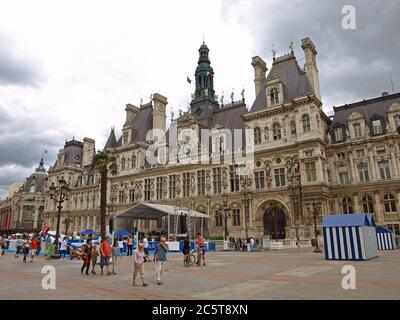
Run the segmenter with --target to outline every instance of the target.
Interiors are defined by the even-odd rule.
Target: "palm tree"
[[[106,236],[106,218],[107,196],[107,178],[109,170],[112,176],[117,174],[117,165],[116,158],[110,154],[105,151],[100,150],[94,155],[91,166],[100,173],[100,229],[101,237],[103,240]]]
[[[67,217],[66,217],[63,222],[65,226],[65,234],[67,237],[68,233],[68,231],[70,224],[74,221],[71,218]]]

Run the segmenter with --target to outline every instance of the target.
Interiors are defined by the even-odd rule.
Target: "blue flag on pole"
[[[189,77],[188,78],[187,76],[187,81],[190,85],[192,81]]]

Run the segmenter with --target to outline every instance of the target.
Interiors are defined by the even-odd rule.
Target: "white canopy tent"
[[[121,218],[126,219],[142,219],[157,220],[165,216],[169,217],[168,218],[168,238],[170,234],[170,216],[187,216],[191,218],[201,218],[201,232],[203,235],[203,219],[207,219],[210,217],[205,214],[185,207],[179,206],[166,205],[150,203],[145,202],[141,202],[132,207],[121,212],[116,215],[117,219]]]

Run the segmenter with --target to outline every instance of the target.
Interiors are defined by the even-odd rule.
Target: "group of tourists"
[[[23,263],[26,263],[28,258],[30,263],[33,263],[35,256],[40,254],[41,248],[41,244],[43,240],[41,236],[36,236],[33,234],[24,234],[16,236],[16,249],[15,258],[19,258],[22,253],[23,257]],[[2,255],[5,255],[5,250],[7,246],[5,241],[11,241],[11,239],[6,240],[4,236],[1,241]]]
[[[207,265],[206,264],[205,259],[206,246],[204,237],[199,233],[198,233],[195,241],[195,245],[194,252],[196,252],[196,262],[197,266],[201,266],[201,261],[203,261],[203,266]],[[188,267],[191,265],[188,262],[189,256],[191,252],[190,241],[189,236],[186,236],[183,243],[183,247],[182,251],[183,255],[183,261],[185,266]]]
[[[235,251],[247,251],[254,252],[255,250],[255,241],[253,237],[247,237],[247,238],[242,240],[240,237],[235,237],[234,240]]]

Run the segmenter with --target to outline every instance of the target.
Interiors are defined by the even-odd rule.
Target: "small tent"
[[[396,249],[396,245],[394,233],[389,230],[380,226],[379,225],[376,229],[377,242],[378,250],[394,250]]]
[[[336,215],[325,216],[323,222],[323,234],[324,240],[325,258],[328,260],[367,260],[377,257],[377,249],[376,228],[374,220],[372,216],[367,214],[334,214]]]

